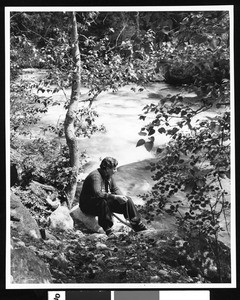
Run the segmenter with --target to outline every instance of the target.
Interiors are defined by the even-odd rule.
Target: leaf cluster
[[[229,83],[227,79],[220,84],[216,82],[200,86],[189,87],[188,91],[196,91],[196,97],[186,99],[182,93],[161,97],[159,103],[146,105],[143,109],[143,114],[138,117],[145,122],[150,119],[150,122],[143,126],[139,133],[142,138],[137,142],[137,146],[144,146],[149,151],[154,150],[154,144],[157,138],[163,134],[169,137],[169,141],[165,146],[157,147],[158,161],[150,165],[155,183],[150,194],[143,196],[147,200],[146,213],[149,222],[153,221],[155,216],[164,211],[178,218],[181,228],[189,238],[202,236],[206,238],[211,237],[214,242],[210,252],[213,257],[219,278],[221,277],[222,267],[218,262],[219,258],[219,237],[222,231],[226,231],[230,236],[228,218],[230,207],[229,195],[225,185],[230,179],[230,146],[231,142],[230,125],[230,112],[228,106],[230,102],[229,95]],[[208,115],[204,118],[198,115],[211,109],[215,112],[213,117]]]
[[[51,185],[56,188],[64,199],[66,190],[72,177],[75,173],[72,167],[70,167],[69,160],[69,152],[67,146],[65,145],[57,138],[49,140],[44,138],[37,138],[27,143],[25,142],[18,142],[18,153],[21,153],[21,163],[18,158],[17,160],[20,165],[21,169],[21,185],[23,188],[28,186],[29,183],[33,180],[37,181],[41,183]],[[80,167],[79,166],[81,172],[82,165],[86,162],[87,157],[84,151],[79,157]],[[11,155],[11,159],[14,159],[14,155]]]

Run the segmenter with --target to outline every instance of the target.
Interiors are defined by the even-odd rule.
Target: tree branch
[[[119,40],[120,36],[123,32],[127,26],[126,22],[125,24],[124,22],[123,27],[119,33],[116,39],[115,46],[114,46],[107,51],[105,52],[108,53],[119,46],[117,44],[118,42],[118,38]]]
[[[49,40],[44,37],[36,32],[28,28],[23,24],[21,25],[26,28],[27,32],[29,32],[29,31],[33,33],[38,36],[39,36],[46,41],[49,42]]]

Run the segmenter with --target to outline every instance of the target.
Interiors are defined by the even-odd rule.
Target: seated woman
[[[135,232],[146,230],[145,225],[141,221],[140,216],[131,198],[127,196],[124,196],[116,184],[113,177],[114,173],[118,170],[116,168],[118,164],[117,160],[111,157],[107,157],[102,160],[99,168],[91,172],[84,181],[79,201],[79,205],[83,213],[98,216],[98,223],[104,230],[109,237],[115,236],[110,228],[113,226],[112,213],[116,213],[123,214],[126,219],[130,222],[132,228]]]

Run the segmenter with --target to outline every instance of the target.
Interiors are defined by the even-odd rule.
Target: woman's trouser
[[[123,214],[126,220],[127,219],[133,225],[138,224],[140,221],[140,216],[131,198],[127,196],[127,201],[114,199],[94,199],[95,206],[94,204],[93,206],[93,201],[91,201],[91,206],[85,207],[86,208],[81,207],[81,209],[84,213],[92,215],[98,216],[98,222],[99,224],[104,230],[105,231],[109,229],[113,226],[112,216],[112,212],[113,213]]]

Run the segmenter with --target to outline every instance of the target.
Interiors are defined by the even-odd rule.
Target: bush
[[[158,214],[163,210],[178,218],[181,229],[188,238],[198,237],[208,241],[212,245],[210,257],[214,257],[214,263],[217,268],[218,280],[221,281],[222,267],[219,261],[220,250],[219,238],[221,231],[226,231],[229,236],[229,220],[230,205],[228,188],[226,186],[230,179],[230,112],[228,108],[220,112],[216,109],[230,104],[229,91],[229,82],[225,81],[222,85],[215,83],[199,88],[195,86],[195,90],[201,97],[196,96],[193,101],[188,104],[180,94],[161,99],[157,105],[151,104],[144,107],[144,114],[139,118],[145,120],[147,113],[153,115],[152,121],[141,129],[140,135],[149,139],[147,141],[143,138],[138,141],[137,146],[144,145],[149,152],[153,149],[155,136],[163,133],[170,137],[170,141],[165,148],[157,148],[158,161],[150,166],[153,173],[153,178],[156,182],[150,194],[144,196],[147,200],[146,212],[149,221],[154,220],[154,215]],[[197,118],[198,114],[209,109],[214,106],[215,113],[214,117]],[[182,196],[173,201],[173,196],[180,192]]]
[[[14,161],[19,159],[19,153],[21,153],[21,157],[22,161],[21,165],[22,173],[21,175],[22,179],[21,186],[26,187],[32,179],[33,180],[46,184],[51,185],[58,189],[63,195],[71,179],[72,169],[69,165],[69,152],[67,146],[63,144],[61,140],[57,138],[49,140],[43,138],[39,138],[28,142],[19,142],[17,143],[15,138],[15,144],[18,144],[18,156],[15,160],[14,158],[16,155],[12,153],[11,159]],[[79,157],[80,161],[80,172],[82,166],[86,161],[87,156],[84,151]]]

